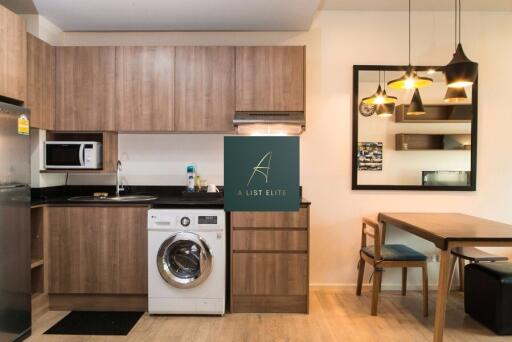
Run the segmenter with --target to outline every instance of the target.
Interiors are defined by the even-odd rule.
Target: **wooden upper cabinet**
[[[55,129],[63,131],[115,131],[114,102],[115,72],[115,47],[56,47],[56,122]]]
[[[31,109],[31,115],[30,126],[50,130],[55,130],[55,48],[30,34],[27,34],[27,97],[26,106]]]
[[[27,51],[26,28],[25,21],[19,16],[4,7],[0,5],[0,96],[11,98],[20,101],[26,101],[26,81],[27,75],[26,71]]]
[[[304,70],[305,48],[301,46],[277,46],[273,47],[236,47],[236,111],[304,111]]]
[[[176,47],[175,127],[175,131],[188,132],[233,132],[233,120],[235,109],[235,47]]]
[[[116,47],[116,117],[118,131],[172,131],[174,124],[174,69],[175,47],[158,46],[160,47]]]

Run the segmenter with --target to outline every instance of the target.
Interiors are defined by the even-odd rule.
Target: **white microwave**
[[[47,141],[44,145],[45,159],[45,169],[100,169],[102,165],[102,145],[100,142],[90,141]]]

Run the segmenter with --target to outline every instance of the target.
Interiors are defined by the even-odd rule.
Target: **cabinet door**
[[[231,47],[176,47],[176,89],[175,96],[176,106],[175,121],[176,131],[187,132],[233,132],[233,118],[235,110],[235,49]]]
[[[147,207],[50,207],[48,220],[49,224],[49,292],[57,294],[147,294],[147,232],[146,225]]]
[[[19,16],[4,7],[0,5],[0,96],[7,97],[21,101],[26,101],[26,68],[27,52],[26,29],[25,21]]]
[[[116,105],[117,125],[119,131],[172,131],[174,122],[174,47],[116,47]]]
[[[306,253],[248,253],[234,253],[232,262],[233,264],[233,277],[232,290],[234,296],[241,295],[306,295],[308,285],[306,271],[308,267],[308,257]]]
[[[56,47],[56,130],[79,131],[98,131],[115,129],[114,106],[115,61],[115,47]]]
[[[30,34],[27,34],[27,102],[26,106],[31,109],[31,117],[30,126],[49,130],[55,129],[55,48]]]
[[[279,46],[277,47],[237,47],[236,52],[236,111],[304,111],[304,47],[290,46]]]

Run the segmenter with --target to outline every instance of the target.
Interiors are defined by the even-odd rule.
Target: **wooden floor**
[[[310,300],[310,314],[227,314],[223,317],[191,316],[150,316],[145,313],[127,337],[42,335],[44,331],[64,316],[68,312],[49,312],[34,324],[33,336],[27,341],[177,341],[187,342],[204,341],[334,341],[391,341],[395,342],[432,341],[433,315],[435,307],[435,291],[430,294],[430,307],[431,317],[422,318],[422,301],[420,293],[411,291],[403,298],[398,291],[383,291],[381,299],[378,318],[370,316],[370,296],[369,289],[365,289],[361,297],[355,297],[355,290],[348,288],[312,289]],[[503,337],[497,336],[464,314],[462,293],[453,292],[448,303],[445,341],[512,341],[512,337]]]

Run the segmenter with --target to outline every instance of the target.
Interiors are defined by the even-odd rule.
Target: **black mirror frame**
[[[408,66],[386,65],[353,65],[353,72],[352,117],[352,177],[352,190],[408,190],[431,191],[476,191],[477,157],[477,142],[478,120],[478,77],[475,81],[472,87],[472,103],[473,107],[471,133],[471,165],[470,186],[433,186],[411,185],[359,185],[357,182],[357,171],[358,131],[358,123],[359,117],[358,104],[359,71],[376,71],[380,70],[389,71],[405,71]],[[438,70],[443,68],[439,66],[413,66],[416,71],[426,71],[430,69]]]

